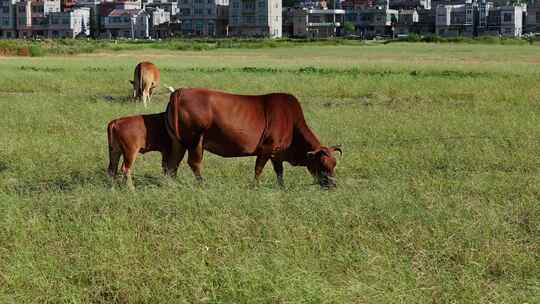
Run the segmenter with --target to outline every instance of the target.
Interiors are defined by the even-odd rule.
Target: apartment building
[[[486,24],[480,24],[478,28],[478,35],[488,35],[506,37],[521,37],[523,33],[523,18],[525,7],[520,5],[516,5],[514,6],[508,6],[490,7],[488,11],[488,15],[486,19]]]
[[[436,30],[436,34],[440,36],[452,37],[461,36],[465,36],[472,37],[474,34],[474,13],[473,4],[469,2],[469,3],[450,5],[438,5],[436,8],[436,18],[435,22]]]
[[[90,35],[90,8],[74,8],[69,11],[50,13],[48,16],[47,37],[52,38],[66,38],[85,37]]]
[[[16,12],[16,4],[17,0],[0,0],[0,38],[14,38],[17,36],[16,27],[16,18],[15,20]]]
[[[390,36],[394,35],[394,30],[398,20],[398,11],[386,8],[370,8],[352,12],[348,16],[348,20],[356,25],[355,26],[356,32],[361,36],[368,39],[377,36]]]
[[[229,0],[179,0],[178,4],[182,26],[181,26],[183,35],[192,36],[216,36],[221,37],[227,35],[227,21]]]
[[[398,19],[393,32],[397,35],[408,35],[415,31],[416,26],[419,21],[419,13],[414,9],[409,10],[398,10]]]
[[[231,0],[229,10],[229,36],[252,37],[264,37],[277,38],[282,37],[282,0]]]
[[[104,19],[104,38],[145,38],[149,37],[149,16],[143,9],[124,9],[118,8],[111,11]]]
[[[294,10],[293,15],[293,36],[307,38],[321,38],[334,37],[340,35],[342,30],[345,15],[345,11],[340,9],[310,8],[299,8]]]
[[[392,9],[402,10],[423,9],[431,9],[431,0],[391,0],[393,1],[389,1],[389,8]]]
[[[536,0],[528,5],[527,8],[527,14],[525,26],[525,32],[530,33],[540,33],[540,0]]]
[[[42,37],[46,37],[48,34],[48,14],[56,12],[60,12],[61,8],[60,0],[24,0],[16,3],[16,22],[17,34],[19,38]]]

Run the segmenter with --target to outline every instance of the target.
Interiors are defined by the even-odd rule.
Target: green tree
[[[347,21],[344,24],[344,29],[346,33],[355,33],[355,27],[354,23]]]

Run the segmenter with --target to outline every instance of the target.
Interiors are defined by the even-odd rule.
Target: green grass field
[[[540,303],[540,45],[401,44],[318,46],[262,49],[222,49],[200,52],[145,49],[140,51],[100,52],[88,55],[32,58],[0,57],[0,303]],[[344,152],[337,165],[338,188],[333,191],[320,191],[304,168],[285,166],[285,191],[279,188],[270,165],[265,170],[261,186],[253,187],[254,158],[224,159],[206,152],[203,173],[206,182],[199,187],[184,161],[176,181],[161,177],[159,153],[140,155],[134,166],[135,193],[118,186],[112,191],[106,173],[108,160],[106,122],[121,116],[163,111],[169,96],[165,89],[160,90],[148,109],[127,99],[134,67],[140,60],[151,60],[162,69],[162,83],[176,87],[205,87],[237,93],[256,94],[281,91],[295,94],[301,102],[308,122],[325,144],[342,144]]]

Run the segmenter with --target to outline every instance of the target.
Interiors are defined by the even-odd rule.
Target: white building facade
[[[48,37],[51,38],[74,38],[80,36],[86,37],[90,35],[90,8],[76,8],[66,12],[56,12],[49,14]]]

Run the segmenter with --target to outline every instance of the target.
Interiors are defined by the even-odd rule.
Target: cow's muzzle
[[[325,174],[321,174],[321,175],[319,178],[319,183],[322,189],[332,189],[337,187],[336,180],[336,178],[332,176]]]

